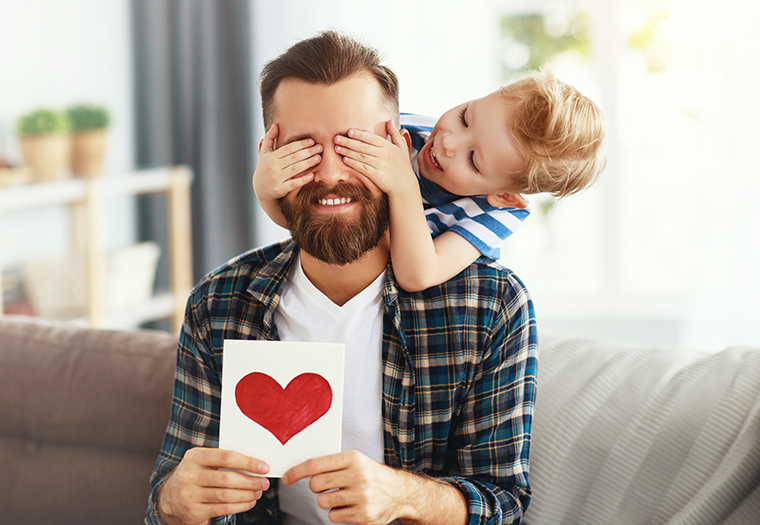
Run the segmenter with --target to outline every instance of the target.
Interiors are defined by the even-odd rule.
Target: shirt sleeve
[[[205,323],[199,321],[198,311],[202,303],[194,301],[194,297],[201,296],[193,294],[188,302],[179,340],[171,414],[154,473],[151,478],[152,489],[145,520],[146,524],[159,524],[156,512],[156,499],[160,491],[160,486],[169,474],[179,463],[188,449],[195,447],[218,447],[218,438],[221,388],[220,379],[212,347],[208,338]],[[232,515],[211,520],[215,524],[235,523]]]
[[[440,478],[459,488],[468,500],[469,524],[519,524],[529,504],[531,491],[528,478],[530,441],[536,382],[537,360],[537,337],[533,307],[527,291],[513,273],[510,278],[515,284],[514,292],[505,298],[505,305],[495,322],[496,326],[491,335],[490,342],[465,398],[459,424],[455,430],[454,465],[450,471],[452,475]]]
[[[434,207],[428,207],[425,212],[428,225],[434,237],[446,231],[452,231],[463,237],[483,255],[497,260],[500,256],[500,247],[504,240],[515,232],[522,224],[531,212],[530,202],[526,208],[502,207],[495,207],[489,204],[486,198],[480,197],[463,197],[452,201],[440,204]]]

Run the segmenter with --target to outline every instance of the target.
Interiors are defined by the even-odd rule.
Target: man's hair
[[[576,89],[558,80],[547,66],[523,78],[500,89],[500,94],[513,103],[514,112],[510,121],[512,132],[525,163],[515,177],[516,191],[527,193],[549,193],[559,198],[575,194],[593,184],[606,165],[606,154],[603,144],[606,126],[602,112],[595,104]]]
[[[379,82],[386,107],[398,128],[399,121],[399,82],[392,70],[380,64],[381,58],[376,50],[344,34],[334,31],[325,31],[316,36],[296,43],[280,56],[264,65],[260,79],[260,88],[264,123],[267,131],[274,122],[274,95],[281,81],[286,78],[294,78],[315,84],[332,85],[357,73],[368,72]]]

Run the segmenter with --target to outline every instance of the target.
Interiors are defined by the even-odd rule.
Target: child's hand
[[[273,124],[260,143],[258,163],[254,174],[252,183],[257,197],[262,204],[279,199],[310,182],[314,177],[313,173],[304,173],[318,164],[321,160],[322,145],[314,143],[313,139],[309,138],[290,143],[278,149],[274,149],[275,140],[279,133],[278,124]]]
[[[386,130],[391,138],[390,142],[371,132],[353,129],[348,131],[348,136],[340,135],[335,136],[335,151],[341,155],[346,164],[369,179],[390,197],[412,188],[417,188],[418,184],[410,163],[408,146],[406,140],[394,126],[392,121],[387,121]]]

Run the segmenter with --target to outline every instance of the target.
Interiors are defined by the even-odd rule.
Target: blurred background
[[[719,4],[702,0],[477,0],[463,1],[237,0],[0,0],[0,49],[0,175],[0,254],[6,311],[34,312],[40,308],[29,300],[29,283],[53,272],[43,266],[29,277],[30,262],[53,261],[47,268],[62,266],[57,257],[72,250],[71,206],[19,206],[17,190],[33,185],[25,168],[19,119],[42,107],[62,111],[81,103],[108,108],[108,142],[98,178],[138,177],[150,168],[185,165],[192,169],[192,281],[239,253],[286,237],[258,208],[250,184],[262,129],[256,80],[262,65],[296,41],[328,28],[342,29],[379,49],[401,80],[401,111],[437,116],[454,105],[486,94],[547,62],[559,78],[581,90],[601,107],[608,121],[608,165],[597,187],[559,202],[535,195],[533,215],[504,246],[502,264],[517,271],[532,292],[541,331],[719,350],[727,345],[760,343],[760,212],[755,201],[760,193],[760,169],[756,161],[760,107],[756,91],[760,81],[760,37],[754,26],[760,7],[746,0],[727,0]],[[155,287],[159,292],[171,283],[165,198],[120,195],[101,207],[98,230],[106,251],[151,240],[161,247]],[[90,180],[69,169],[58,176],[62,181]]]

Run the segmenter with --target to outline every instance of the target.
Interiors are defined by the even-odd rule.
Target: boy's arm
[[[278,124],[273,124],[259,143],[259,158],[252,182],[255,193],[262,208],[273,221],[283,228],[287,228],[287,223],[280,209],[279,200],[290,192],[303,186],[315,178],[313,173],[304,173],[311,169],[321,161],[322,144],[317,144],[310,138],[292,142],[279,148],[275,149],[275,142],[279,132]]]
[[[398,283],[406,290],[412,292],[424,290],[430,287],[443,283],[459,273],[480,256],[480,252],[468,241],[458,234],[450,231],[445,232],[433,239],[426,219],[419,189],[415,179],[415,192],[403,192],[389,198],[391,219],[390,226],[391,257],[393,262],[394,274]]]
[[[349,130],[349,136],[336,136],[336,151],[343,156],[345,163],[366,177],[388,195],[390,207],[390,228],[391,256],[397,282],[407,291],[420,291],[444,282],[460,272],[476,259],[480,254],[476,248],[460,235],[446,231],[434,240],[431,235],[424,212],[418,181],[411,167],[406,139],[389,120],[386,126],[391,142],[371,133],[358,130]]]

